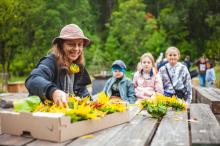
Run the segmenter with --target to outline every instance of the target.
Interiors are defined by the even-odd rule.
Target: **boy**
[[[104,89],[103,89],[106,94],[112,98],[119,98],[128,102],[131,104],[135,103],[136,99],[134,92],[134,86],[131,80],[126,77],[125,75],[126,67],[125,63],[121,60],[117,60],[113,62],[112,67],[112,71],[113,75],[106,83]]]

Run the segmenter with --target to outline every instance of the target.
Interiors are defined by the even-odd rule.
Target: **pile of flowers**
[[[143,110],[143,109],[147,110],[150,115],[155,118],[160,119],[165,115],[166,115],[168,108],[172,108],[174,110],[178,111],[185,110],[186,108],[186,103],[182,100],[178,99],[175,95],[171,97],[167,97],[162,94],[158,93],[157,93],[151,97],[144,100],[142,100],[138,103],[139,107]]]
[[[103,93],[99,93],[97,100],[91,102],[89,97],[81,98],[83,99],[74,96],[70,96],[68,99],[68,106],[67,108],[58,106],[53,102],[49,100],[45,100],[44,102],[41,102],[39,97],[35,96],[28,97],[27,99],[14,101],[14,111],[19,112],[42,112],[59,113],[63,113],[71,118],[71,122],[75,122],[90,119],[97,119],[109,114],[117,112],[122,112],[128,109],[125,103],[121,100],[110,99],[106,94],[102,92]]]

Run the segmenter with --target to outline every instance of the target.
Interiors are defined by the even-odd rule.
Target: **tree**
[[[125,61],[128,66],[134,69],[141,55],[146,52],[151,52],[156,56],[160,51],[164,50],[167,46],[166,39],[166,35],[163,29],[158,27],[156,19],[152,16],[148,18],[148,13],[145,12],[145,4],[140,0],[131,0],[125,1],[121,0],[123,1],[119,1],[118,9],[113,12],[110,22],[108,25],[109,30],[109,34],[105,46],[105,58],[107,58],[107,63],[111,62],[116,59],[121,59]]]
[[[35,6],[34,3],[28,2],[24,4],[23,1],[19,0],[2,0],[0,3],[1,14],[0,15],[0,28],[1,26],[0,33],[0,51],[1,53],[0,60],[2,67],[2,72],[9,72],[9,69],[11,61],[14,57],[18,50],[22,48],[27,41],[25,40],[29,37],[25,36],[26,32],[26,26],[25,28],[26,18],[34,14],[30,12],[34,12],[32,8]]]

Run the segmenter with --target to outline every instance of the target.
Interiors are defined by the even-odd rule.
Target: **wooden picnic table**
[[[160,121],[151,117],[145,110],[135,116],[130,122],[99,131],[87,136],[87,138],[81,137],[69,140],[62,143],[56,143],[47,141],[39,140],[30,137],[18,136],[14,136],[1,133],[0,138],[0,145],[14,145],[37,146],[75,146],[113,146],[143,146],[147,145],[154,146],[178,146],[201,145],[220,145],[220,127],[218,122],[212,112],[210,108],[207,104],[192,104],[189,110],[180,112],[169,110],[166,116]]]
[[[218,119],[220,123],[220,89],[218,88],[213,88],[194,86],[193,89],[193,102],[196,103],[204,103],[209,105],[212,111]]]

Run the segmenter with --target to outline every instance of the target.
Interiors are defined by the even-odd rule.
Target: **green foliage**
[[[35,1],[21,0],[0,0],[0,7],[0,72],[8,72],[13,75],[27,75],[35,66],[41,57],[45,56],[51,47],[51,43],[53,38],[59,35],[60,29],[67,24],[71,23],[75,23],[79,25],[92,42],[90,46],[85,49],[85,53],[86,65],[90,73],[97,73],[101,70],[109,70],[112,62],[117,59],[124,60],[130,71],[135,69],[141,55],[146,52],[150,52],[157,58],[160,52],[164,52],[169,45],[176,46],[180,49],[181,56],[191,55],[192,60],[204,55],[212,59],[218,60],[220,55],[220,41],[219,37],[220,33],[220,19],[219,8],[220,10],[219,0],[184,0],[180,1],[160,0],[156,1],[148,0],[82,0],[67,0],[63,1],[57,0],[49,1],[39,0]]]
[[[109,31],[108,37],[105,45],[105,49],[108,54],[106,53],[104,57],[108,59],[107,62],[111,62],[116,59],[120,59],[124,60],[130,69],[134,69],[141,55],[146,52],[152,52],[156,56],[159,52],[163,50],[167,47],[165,31],[161,28],[159,28],[156,19],[152,18],[147,18],[145,11],[145,4],[140,0],[129,0],[127,1],[120,1],[118,9],[113,12],[110,22],[108,25]]]
[[[158,104],[149,104],[146,106],[146,110],[147,110],[150,115],[151,113],[151,116],[155,118],[160,119],[165,115],[166,115],[167,111],[167,108],[165,104],[161,103],[156,103]]]
[[[19,112],[33,112],[35,108],[39,105],[41,101],[39,97],[37,96],[31,96],[29,97],[28,97],[24,99],[18,99],[13,102],[14,111]]]
[[[211,15],[211,14],[206,18],[206,22],[207,22],[209,27],[213,29],[213,31],[212,35],[211,35],[209,40],[206,41],[206,49],[207,47],[206,52],[207,56],[212,59],[219,60],[220,58],[220,37],[219,39],[220,33],[220,14],[215,15]]]

